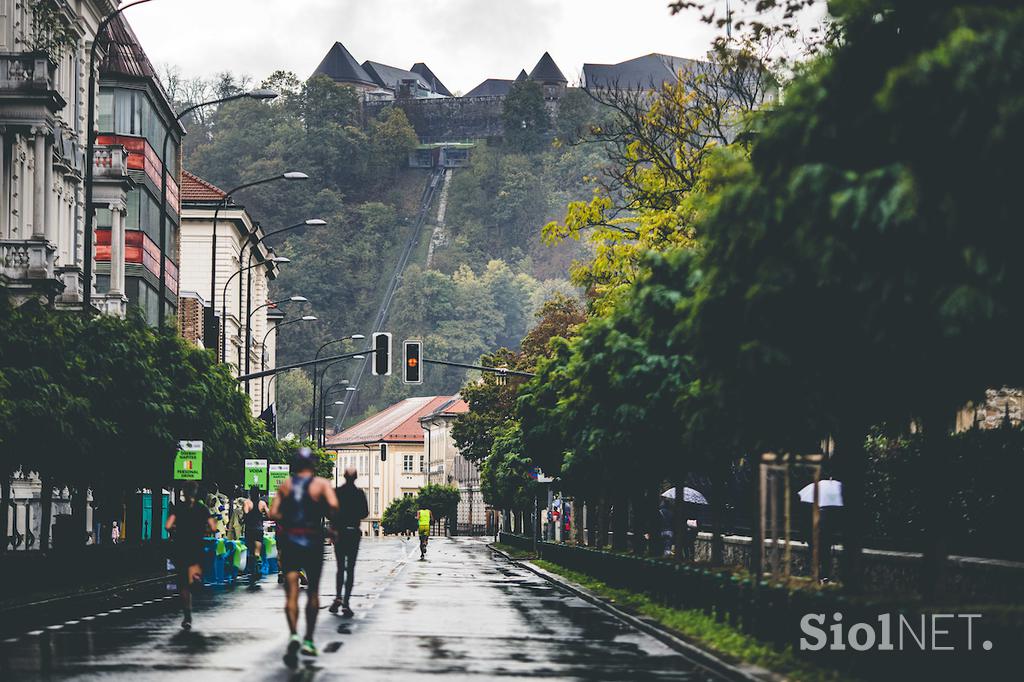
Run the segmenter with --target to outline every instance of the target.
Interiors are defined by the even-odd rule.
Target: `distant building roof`
[[[382,87],[396,90],[403,81],[411,80],[416,82],[420,88],[432,91],[431,85],[418,73],[380,63],[367,60],[362,65],[365,72],[369,74],[376,84]]]
[[[336,42],[315,70],[313,75],[325,75],[340,83],[358,83],[368,85],[375,85],[376,83],[351,54],[340,42]]]
[[[459,394],[451,397],[448,401],[438,406],[434,411],[424,415],[419,418],[420,422],[428,421],[442,417],[454,416],[469,412],[469,407]]]
[[[454,96],[437,77],[426,64],[422,62],[418,62],[412,66],[411,71],[421,76],[430,86],[432,90],[438,94],[450,97]]]
[[[583,85],[589,88],[640,89],[658,88],[667,83],[675,84],[679,79],[679,72],[691,69],[700,62],[694,60],[654,53],[615,64],[583,64]]]
[[[529,75],[530,79],[538,82],[555,83],[567,83],[567,80],[548,52],[545,52]]]
[[[529,76],[525,70],[526,69],[522,69],[519,74],[515,80],[515,82],[520,82],[529,80]]]
[[[485,80],[474,88],[464,95],[464,97],[497,96],[503,96],[507,95],[514,81],[506,79],[496,79],[490,78]]]
[[[181,200],[185,203],[220,203],[227,196],[225,192],[216,186],[186,170],[182,170]]]
[[[329,448],[350,445],[358,445],[382,442],[397,443],[420,443],[424,441],[423,430],[419,422],[420,418],[435,411],[441,406],[452,402],[453,396],[412,397],[403,400],[339,433],[327,438],[325,445]]]

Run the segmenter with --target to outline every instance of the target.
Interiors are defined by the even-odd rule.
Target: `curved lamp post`
[[[240,275],[248,269],[261,265],[257,264],[241,267],[229,277],[224,286],[222,294],[221,327],[222,332],[221,349],[221,362],[225,362],[226,358],[226,294],[227,288],[235,277]],[[289,258],[283,257],[273,257],[268,261],[280,264],[291,262]]]
[[[322,448],[326,446],[326,423],[321,420],[320,431],[318,438],[318,446]],[[355,387],[345,385],[345,392],[353,392],[357,390]],[[333,419],[335,418],[324,411],[324,419]],[[334,402],[334,405],[345,405],[344,401],[339,400]],[[325,395],[329,394],[330,390],[325,394]],[[348,384],[347,380],[343,383]]]
[[[267,331],[264,335],[261,341],[261,347],[265,345],[269,334],[280,329],[281,327],[300,322],[308,322],[315,321],[319,318],[313,315],[304,315],[302,317],[279,323]],[[266,390],[269,386],[270,382],[277,378],[278,374],[274,374],[264,385],[265,377],[261,377],[261,414],[265,408],[265,396]],[[265,370],[265,361],[261,354],[261,371]]]
[[[248,311],[251,307],[252,273],[252,261],[254,252],[259,244],[269,237],[304,226],[324,226],[328,223],[321,219],[308,219],[299,223],[267,233],[258,239],[252,240],[255,231],[248,235],[242,247],[243,252],[248,245],[249,251],[247,264],[248,268],[245,300]],[[251,365],[251,313],[246,318],[244,372],[249,374]],[[239,286],[238,319],[242,320],[242,296],[241,288],[242,284],[240,279]],[[249,382],[246,380],[246,393],[249,389]],[[241,367],[241,357],[238,363]]]
[[[173,126],[168,126],[163,141],[161,155],[162,177],[161,181],[160,242],[161,259],[159,275],[159,282],[161,306],[158,312],[158,327],[162,328],[165,320],[165,307],[163,303],[163,293],[166,282],[166,272],[164,254],[166,248],[167,198],[167,149],[170,136]],[[272,100],[279,96],[278,92],[268,89],[257,89],[204,102],[190,106],[178,113],[175,118],[175,122],[180,122],[184,116],[202,107],[215,105],[246,98],[258,100]]]
[[[315,427],[315,421],[317,398],[318,372],[314,361],[313,369],[313,383],[311,399],[312,404],[309,419],[308,430],[310,434],[313,434]],[[316,354],[313,361],[318,360],[321,353],[328,345],[348,340],[361,340],[367,338],[363,334],[354,334],[353,335],[345,336],[330,340],[321,345]]]

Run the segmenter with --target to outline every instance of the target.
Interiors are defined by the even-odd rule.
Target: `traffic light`
[[[380,451],[380,461],[384,463],[387,459],[388,446],[387,443],[381,443],[379,447]]]
[[[377,376],[391,376],[391,363],[390,359],[392,344],[392,333],[382,332],[372,334],[372,347],[374,354],[372,365],[372,375]]]
[[[421,359],[422,342],[418,340],[406,340],[403,345],[404,355],[404,360],[403,381],[407,384],[422,384]]]

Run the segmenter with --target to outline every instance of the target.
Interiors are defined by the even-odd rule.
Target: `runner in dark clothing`
[[[260,498],[260,488],[254,484],[249,490],[249,499],[245,500],[243,507],[244,514],[243,518],[244,532],[248,555],[248,570],[251,580],[254,584],[259,578],[258,557],[262,548],[264,531],[263,524],[265,516],[269,511],[267,504]]]
[[[183,491],[185,499],[180,503],[173,506],[169,511],[166,528],[173,533],[172,558],[177,572],[179,592],[182,599],[183,616],[182,629],[191,630],[192,614],[191,584],[201,579],[202,573],[201,567],[204,535],[216,533],[216,524],[208,508],[196,499],[197,485],[193,483],[187,483]]]
[[[312,640],[319,607],[319,587],[324,551],[322,520],[326,513],[338,511],[339,506],[334,490],[326,479],[315,476],[316,457],[308,447],[298,449],[292,463],[293,476],[280,485],[271,508],[270,516],[279,522],[279,547],[286,588],[286,614],[291,635],[284,659],[287,665],[292,666],[298,661],[296,655],[300,649],[304,655],[317,656],[318,652]],[[297,634],[299,579],[300,570],[305,572],[308,582],[305,638],[300,640]]]
[[[329,610],[333,613],[337,613],[340,607],[347,618],[354,614],[350,608],[350,598],[354,581],[354,569],[361,538],[360,522],[369,515],[366,494],[354,484],[358,475],[355,467],[349,467],[344,471],[345,484],[335,489],[340,509],[331,517],[335,556],[338,565],[336,579],[336,597]]]

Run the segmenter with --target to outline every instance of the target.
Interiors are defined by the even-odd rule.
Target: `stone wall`
[[[377,102],[367,102],[363,104],[364,123],[375,117],[386,107],[398,106],[405,112],[422,143],[495,138],[503,136],[503,97],[459,97],[461,98],[413,99]]]

